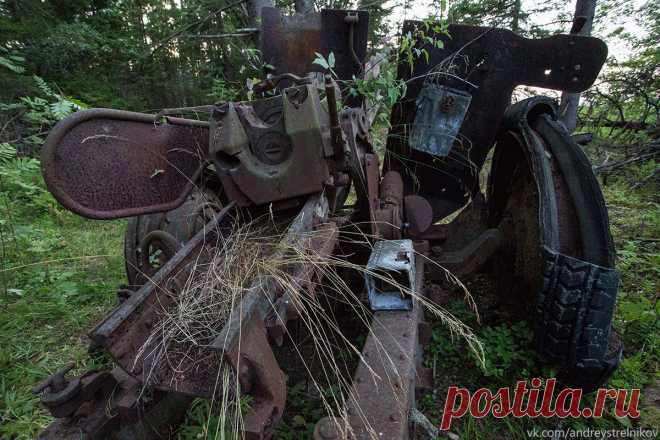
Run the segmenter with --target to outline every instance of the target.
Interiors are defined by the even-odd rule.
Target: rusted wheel
[[[159,229],[150,232],[142,239],[138,248],[139,260],[141,270],[141,274],[150,279],[168,260],[172,258],[181,247],[181,243],[172,235],[165,231]]]
[[[211,190],[194,189],[191,193],[186,202],[176,209],[168,212],[133,217],[128,220],[124,243],[125,265],[129,286],[136,288],[142,285],[198,231],[218,212],[222,209],[223,204],[219,197]]]
[[[621,345],[611,326],[619,276],[613,268],[614,253],[604,201],[588,160],[563,127],[547,113],[539,110],[539,106],[524,102],[512,109],[508,128],[499,135],[493,159],[488,191],[490,224],[499,228],[503,236],[501,254],[495,261],[501,266],[501,291],[509,292],[534,320],[537,350],[543,358],[562,367],[560,376],[566,384],[590,391],[606,381],[618,363],[621,355]]]

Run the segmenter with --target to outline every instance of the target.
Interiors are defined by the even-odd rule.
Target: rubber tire
[[[545,263],[543,273],[543,284],[538,296],[535,330],[535,337],[538,353],[549,362],[561,365],[560,378],[567,386],[582,388],[586,392],[591,392],[608,379],[620,361],[623,348],[612,328],[612,320],[616,299],[619,277],[616,270],[602,267],[574,258],[544,249]]]
[[[519,139],[527,165],[533,174],[539,196],[538,214],[540,254],[543,273],[538,283],[534,321],[536,348],[541,358],[560,367],[559,378],[566,386],[581,388],[586,392],[592,391],[607,380],[620,361],[623,348],[611,325],[618,286],[618,273],[613,269],[614,252],[604,199],[587,157],[568,134],[563,125],[554,119],[553,104],[545,99],[533,98],[515,105],[510,109],[503,134],[513,132],[516,136],[502,139]],[[502,217],[507,198],[506,191],[517,190],[509,170],[514,169],[510,159],[522,157],[512,152],[512,142],[499,142],[496,147],[489,185],[489,197],[491,220],[496,226]],[[567,230],[579,231],[576,241]]]

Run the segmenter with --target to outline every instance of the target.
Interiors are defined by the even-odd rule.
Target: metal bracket
[[[437,156],[444,157],[449,154],[463,122],[472,98],[469,93],[428,81],[423,87],[416,101],[417,108],[410,138],[410,146],[417,150]]]
[[[412,306],[412,297],[387,280],[390,279],[398,284],[403,285],[411,291],[416,291],[415,274],[415,261],[412,240],[385,240],[376,242],[373,249],[367,265],[367,271],[364,275],[371,309],[375,311],[382,310],[410,310]]]

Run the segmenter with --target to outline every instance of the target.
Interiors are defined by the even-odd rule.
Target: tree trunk
[[[300,13],[302,14],[309,13],[314,11],[314,1],[312,0],[295,0],[295,9],[296,13]]]
[[[513,18],[512,16],[511,30],[515,33],[519,33],[520,27],[521,4],[521,0],[515,0],[514,3]]]
[[[595,12],[596,0],[577,0],[572,27],[570,33],[583,36],[589,36],[591,33]],[[563,92],[561,97],[560,112],[560,119],[571,134],[575,129],[577,124],[577,116],[580,97],[580,93],[573,93]]]

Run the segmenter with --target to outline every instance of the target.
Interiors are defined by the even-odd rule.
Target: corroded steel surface
[[[50,133],[43,148],[42,159],[42,170],[47,187],[59,202],[72,211],[89,218],[104,219],[126,217],[173,209],[184,202],[205,162],[208,148],[208,124],[204,122],[167,117],[167,123],[156,123],[154,115],[107,109],[94,109],[75,113],[59,123]]]
[[[399,66],[398,77],[407,81],[407,93],[393,108],[391,119],[392,127],[388,139],[385,168],[401,171],[406,187],[406,194],[414,192],[428,199],[433,207],[434,220],[438,220],[462,206],[477,189],[479,171],[492,144],[514,88],[519,84],[575,92],[583,91],[593,83],[607,55],[607,48],[600,39],[570,35],[559,35],[537,40],[524,39],[507,30],[450,24],[448,31],[451,37],[437,35],[445,44],[441,50],[426,44],[430,56],[427,64],[425,57],[416,58],[412,71],[410,65],[403,60]],[[417,111],[416,100],[425,84],[430,81],[465,92],[473,96],[466,116],[449,155],[441,159],[410,147],[408,141]],[[410,31],[413,36],[420,23],[409,21],[404,24],[403,35]]]
[[[320,192],[329,175],[327,162],[324,158],[324,144],[328,138],[325,134],[329,128],[328,113],[323,110],[317,89],[308,85],[286,88],[280,96],[268,99],[280,104],[281,111],[278,115],[272,114],[269,123],[258,116],[253,102],[229,103],[215,108],[212,115],[210,155],[228,196],[242,206],[250,204],[258,205]]]
[[[234,206],[230,205],[225,208],[164,265],[162,269],[140,289],[127,299],[92,332],[91,337],[109,352],[121,366],[141,383],[161,391],[211,398],[215,391],[218,370],[224,358],[235,369],[243,393],[253,396],[251,410],[245,417],[245,431],[257,439],[272,430],[282,414],[286,392],[283,374],[274,358],[269,344],[270,330],[266,325],[274,305],[285,294],[275,281],[268,278],[255,280],[231,315],[223,330],[210,347],[200,347],[196,354],[201,361],[193,370],[184,372],[173,371],[152,356],[148,338],[159,319],[161,311],[171,303],[171,296],[177,285],[183,283],[190,271],[189,264],[197,259],[204,260],[205,254],[214,249],[221,234],[218,226]],[[328,206],[323,196],[312,196],[289,227],[283,241],[293,246],[297,241],[309,239],[311,230],[327,220]],[[325,239],[313,240],[310,244],[319,252],[330,254],[338,237],[336,227],[331,227],[321,235]],[[301,287],[310,284],[311,268],[301,264],[290,267],[291,274]],[[286,310],[280,309],[284,325],[286,322]],[[146,343],[148,348],[141,352]]]
[[[408,439],[410,435],[410,428],[408,419],[410,408],[415,405],[415,384],[419,380],[417,356],[418,348],[418,328],[422,319],[422,308],[419,301],[414,300],[412,309],[405,311],[380,311],[374,313],[368,338],[362,349],[362,359],[354,374],[353,391],[347,409],[350,432],[347,438],[364,439],[375,438],[387,440],[399,440]],[[419,257],[416,261],[416,285],[422,286],[424,269],[423,259]]]
[[[324,10],[319,13],[289,16],[285,16],[277,8],[262,8],[262,23],[260,35],[260,44],[264,62],[274,67],[274,73],[291,73],[302,76],[310,72],[324,72],[323,66],[313,63],[318,52],[327,58],[331,52],[336,60],[334,69],[339,79],[347,80],[359,75],[361,68],[354,59],[353,52],[362,64],[366,55],[369,15],[366,11]],[[350,14],[355,14],[358,18],[355,24],[345,18]],[[358,103],[353,101],[349,106]],[[354,27],[352,34],[349,30]],[[287,86],[286,81],[282,86]],[[348,39],[352,36],[352,42]]]
[[[172,437],[176,428],[184,419],[186,411],[192,400],[190,397],[169,393],[150,392],[150,399],[139,399],[142,393],[138,382],[119,368],[115,368],[111,371],[99,372],[89,372],[76,379],[82,384],[78,393],[70,402],[74,407],[72,416],[68,418],[58,418],[37,436],[38,440],[78,440],[82,438],[89,439],[133,439],[154,440]]]
[[[219,238],[221,224],[233,208],[233,203],[226,207],[175,254],[149,281],[127,299],[109,315],[91,332],[90,336],[96,343],[105,348],[126,371],[141,379],[147,379],[151,365],[143,359],[138,360],[137,354],[148,338],[150,330],[159,319],[159,312],[171,302],[170,291],[186,279],[189,263],[201,257],[215,244]]]

